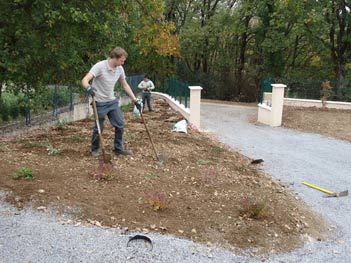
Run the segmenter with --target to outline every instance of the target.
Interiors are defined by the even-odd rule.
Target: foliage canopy
[[[203,86],[205,97],[219,99],[257,101],[261,82],[264,78],[273,77],[288,83],[292,79],[304,81],[311,78],[321,82],[326,79],[331,80],[337,97],[345,96],[350,86],[348,82],[351,56],[351,9],[349,1],[324,0],[301,1],[285,0],[202,0],[135,0],[129,1],[113,0],[60,1],[54,0],[16,0],[0,2],[0,81],[17,90],[31,87],[38,90],[43,84],[54,83],[77,84],[93,64],[107,56],[110,50],[116,46],[122,46],[128,51],[129,57],[125,66],[128,74],[148,73],[163,76],[176,74],[189,83]]]

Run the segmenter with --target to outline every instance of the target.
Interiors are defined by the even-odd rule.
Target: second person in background
[[[153,111],[151,101],[151,89],[152,91],[155,87],[153,82],[149,79],[148,75],[145,75],[143,81],[140,82],[138,86],[139,89],[142,89],[142,94],[143,112],[145,108],[145,104],[147,101],[148,108],[151,113]]]

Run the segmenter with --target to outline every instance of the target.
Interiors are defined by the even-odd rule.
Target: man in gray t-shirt
[[[87,89],[88,94],[95,97],[101,131],[103,131],[105,117],[108,116],[111,124],[115,129],[114,148],[115,154],[130,155],[130,151],[124,149],[123,144],[123,137],[124,119],[114,94],[114,88],[117,81],[119,80],[127,94],[128,94],[139,110],[141,109],[141,104],[136,98],[125,78],[125,73],[122,65],[123,65],[128,56],[127,52],[123,48],[117,47],[112,50],[108,59],[99,62],[94,65],[82,80],[82,86]],[[99,143],[98,129],[96,123],[93,132],[91,146],[91,152],[93,156],[98,156]],[[92,85],[89,84],[92,79]]]

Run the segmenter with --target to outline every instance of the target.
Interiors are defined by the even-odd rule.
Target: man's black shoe
[[[124,150],[126,149],[122,150],[114,150],[114,153],[117,155],[124,155],[124,156],[128,155],[132,155],[132,152],[128,150]]]
[[[99,151],[97,150],[93,150],[92,152],[91,150],[91,155],[94,157],[98,157],[99,155]]]

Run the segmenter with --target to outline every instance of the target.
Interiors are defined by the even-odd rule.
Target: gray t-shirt
[[[114,93],[114,89],[116,82],[120,79],[125,79],[125,73],[123,67],[119,66],[113,69],[108,65],[108,60],[104,60],[97,63],[92,67],[90,71],[94,76],[93,80],[92,85],[97,91],[95,93],[95,98],[97,102],[107,102],[116,99]]]

